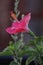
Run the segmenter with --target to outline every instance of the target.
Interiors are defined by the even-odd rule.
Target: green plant
[[[11,27],[9,28],[7,30],[8,33],[11,34],[11,36],[13,38],[14,41],[10,41],[9,44],[2,52],[0,52],[0,56],[3,56],[4,55],[4,56],[12,55],[14,59],[14,60],[10,63],[10,65],[21,65],[21,62],[24,55],[28,55],[29,56],[28,59],[26,60],[26,65],[30,64],[32,61],[34,61],[36,65],[40,64],[39,65],[43,65],[43,36],[39,36],[39,37],[34,34],[33,32],[28,28],[28,23],[29,23],[31,17],[31,14],[29,14],[25,16],[24,15],[22,16],[22,20],[18,21],[18,19],[16,17],[18,17],[20,12],[17,10],[17,6],[19,6],[17,4],[19,3],[19,0],[16,0],[15,4],[16,8],[14,8],[14,9],[16,16],[14,15],[14,13],[12,13],[12,17],[15,18],[15,20]],[[28,44],[24,44],[24,42],[23,42],[23,33],[26,32],[26,34],[31,35],[34,39],[33,39],[28,42]],[[18,35],[20,32],[21,38],[19,40],[16,39],[18,38]],[[15,22],[16,21],[16,23]],[[17,6],[16,6],[17,5]]]

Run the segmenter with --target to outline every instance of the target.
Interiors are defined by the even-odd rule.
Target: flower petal
[[[31,18],[31,13],[30,13],[25,16],[24,17],[21,21],[22,22],[29,24],[29,22]]]
[[[28,25],[31,17],[31,13],[27,14],[29,15],[23,16],[25,17],[21,20],[20,21],[16,20],[16,22],[13,22],[11,27],[7,28],[6,31],[10,34],[16,34],[22,32],[28,32],[29,30]]]
[[[5,30],[10,34],[14,34],[14,31],[16,30],[12,29],[12,27],[10,27]]]

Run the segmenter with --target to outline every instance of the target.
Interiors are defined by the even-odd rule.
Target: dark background
[[[43,35],[43,0],[20,0],[19,6],[18,9],[20,10],[21,14],[19,15],[24,14],[26,14],[30,12],[31,12],[32,17],[31,18],[29,26],[34,33],[39,36],[39,35]],[[5,31],[6,27],[9,27],[7,26],[11,25],[10,16],[10,11],[13,10],[14,6],[14,0],[0,0],[0,51],[4,49],[8,44],[8,43],[11,39],[10,35]],[[24,42],[28,41],[28,39],[32,38],[26,34],[23,35],[25,35],[24,40],[27,40]],[[28,38],[27,39],[27,37],[28,37]]]

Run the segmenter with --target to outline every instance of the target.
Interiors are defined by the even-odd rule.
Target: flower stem
[[[29,31],[28,35],[29,34],[35,38],[37,38],[37,37],[30,29]]]

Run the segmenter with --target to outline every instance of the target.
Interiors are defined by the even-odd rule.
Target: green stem
[[[30,30],[28,34],[29,34],[35,38],[37,38],[37,36]]]
[[[39,65],[42,65],[42,62],[40,54],[39,55]]]

